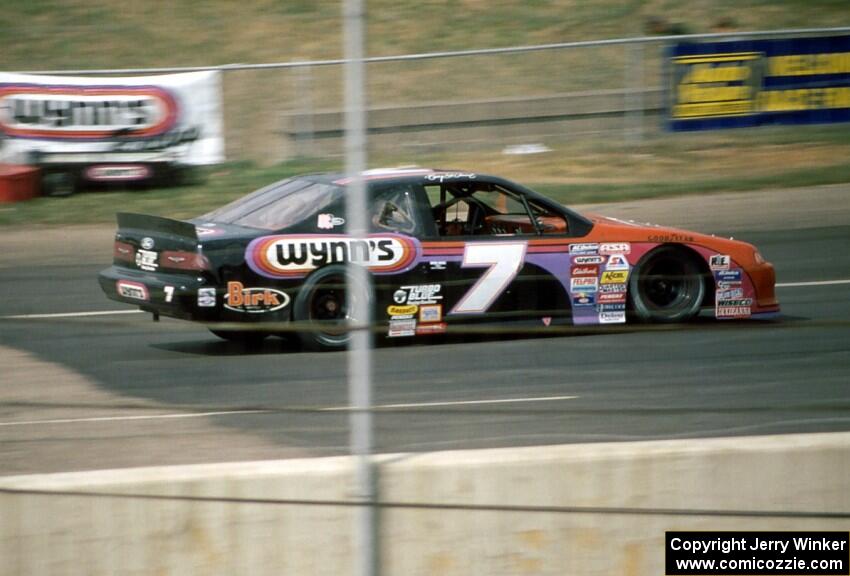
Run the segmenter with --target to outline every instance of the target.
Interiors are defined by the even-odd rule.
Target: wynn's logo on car
[[[144,137],[162,134],[172,128],[178,118],[178,104],[174,97],[163,88],[152,86],[88,86],[21,84],[0,84],[0,130],[11,137],[32,137],[66,139],[99,139],[115,137],[117,132],[136,137]]]
[[[394,234],[375,234],[361,241],[342,235],[286,235],[262,237],[251,242],[246,251],[246,260],[251,269],[263,276],[271,278],[303,277],[313,270],[329,264],[352,262],[366,265],[375,274],[392,274],[407,270],[415,263],[421,251],[419,242],[413,238]]]

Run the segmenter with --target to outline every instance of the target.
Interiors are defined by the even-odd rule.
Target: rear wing
[[[157,216],[123,212],[117,214],[117,219],[119,230],[124,229],[131,229],[156,234],[165,234],[197,242],[198,238],[195,225],[191,223]]]

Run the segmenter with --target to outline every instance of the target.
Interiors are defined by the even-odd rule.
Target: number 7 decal
[[[471,313],[482,313],[486,311],[517,275],[523,264],[527,246],[527,242],[490,242],[486,243],[466,243],[462,264],[462,268],[489,267],[482,276],[451,310],[450,314]]]

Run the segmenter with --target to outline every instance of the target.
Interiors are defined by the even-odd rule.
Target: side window
[[[469,236],[488,235],[505,236],[555,234],[566,234],[568,225],[563,217],[527,199],[515,191],[487,182],[465,182],[428,185],[425,188],[439,236]]]
[[[415,199],[410,185],[396,185],[391,187],[379,188],[373,192],[370,208],[371,229],[375,232],[390,231],[413,235],[420,233],[422,228],[417,212]]]

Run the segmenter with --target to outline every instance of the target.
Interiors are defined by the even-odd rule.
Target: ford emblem
[[[141,240],[141,247],[146,250],[151,250],[154,246],[154,241],[151,237],[146,237]]]

